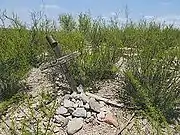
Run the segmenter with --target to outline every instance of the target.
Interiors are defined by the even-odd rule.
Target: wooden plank
[[[117,101],[112,101],[108,99],[100,97],[91,93],[87,92],[85,94],[90,97],[97,99],[95,100],[103,101],[108,104],[114,105],[114,106],[122,108],[120,107],[124,107],[124,105],[122,102],[121,104],[116,102]]]

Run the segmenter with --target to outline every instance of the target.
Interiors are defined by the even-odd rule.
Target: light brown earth
[[[100,122],[96,120],[90,123],[85,123],[82,129],[78,132],[74,134],[76,135],[117,135],[118,132],[125,126],[127,122],[131,117],[133,113],[134,112],[124,108],[117,108],[110,105],[109,104],[109,108],[112,113],[115,114],[119,124],[118,128],[116,128],[104,122]],[[51,93],[55,91],[58,96],[55,100],[58,102],[60,101],[62,97],[60,96],[62,92],[61,88],[57,91],[53,90],[56,89],[52,87],[53,85],[46,77],[46,75],[39,69],[41,68],[35,68],[31,70],[27,76],[26,82],[30,87],[30,91],[28,91],[28,94],[32,94],[32,103],[34,107],[35,108],[38,104],[39,99],[37,98],[40,98],[39,93],[42,90],[46,92],[48,91]],[[118,92],[122,90],[123,82],[119,80],[115,79],[117,80],[109,80],[98,82],[96,85],[97,90],[98,88],[98,92],[93,94],[95,94],[99,96],[113,100],[119,101],[118,94]],[[150,123],[145,119],[141,119],[143,118],[139,116],[135,116],[134,118],[122,133],[122,135],[145,135],[156,134],[150,125]],[[12,118],[18,119],[18,116],[26,117],[23,112],[28,113],[27,102],[27,100],[18,105],[14,105],[14,107],[9,108],[6,115],[2,117],[5,119],[6,124],[4,122],[0,121],[0,135],[11,135],[10,130],[8,130],[8,126],[7,125],[12,125],[10,121],[11,117]],[[55,127],[53,131],[55,135],[66,135],[66,129],[61,128],[54,124]],[[35,116],[38,117],[42,117],[40,126],[43,126],[43,123],[47,123],[47,118],[42,118],[45,116],[42,116],[40,111],[36,111],[34,108]],[[172,133],[175,135],[180,135],[177,130],[177,132]],[[16,129],[18,133],[18,126],[19,124],[16,120],[15,123],[18,123]],[[48,104],[51,106],[52,104],[53,103]]]

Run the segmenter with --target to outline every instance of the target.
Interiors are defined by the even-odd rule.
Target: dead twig
[[[133,119],[135,115],[135,113],[133,113],[131,117],[122,129],[118,132],[117,131],[117,135],[121,135],[122,133],[131,122]]]

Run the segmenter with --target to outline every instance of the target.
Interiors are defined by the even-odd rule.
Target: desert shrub
[[[93,84],[94,81],[112,77],[113,73],[114,75],[116,71],[114,64],[118,61],[118,59],[120,56],[120,48],[122,47],[122,43],[118,39],[119,36],[117,27],[112,28],[111,26],[106,25],[105,20],[101,19],[103,18],[98,18],[93,20],[90,15],[81,13],[78,17],[77,21],[70,15],[65,14],[60,16],[60,28],[61,28],[57,35],[57,38],[62,46],[62,48],[65,52],[78,51],[82,54],[75,61],[72,65],[73,65],[71,70],[77,82],[82,84],[87,85]]]
[[[37,67],[43,61],[44,57],[42,54],[47,51],[45,36],[47,32],[45,32],[46,25],[48,25],[48,24],[41,26],[43,24],[36,18],[32,18],[32,24],[31,28],[28,28],[28,26],[22,22],[20,20],[17,16],[18,15],[13,14],[12,16],[8,16],[5,11],[1,13],[1,18],[2,24],[5,24],[5,21],[9,23],[10,24],[8,27],[4,25],[0,28],[0,47],[1,45],[0,54],[0,70],[1,92],[2,100],[8,98],[9,98],[17,92],[21,87],[22,90],[22,85],[20,84],[20,80],[22,80],[24,76],[29,70],[29,69],[33,67]]]
[[[80,56],[71,63],[70,70],[77,83],[87,86],[92,85],[95,81],[113,77],[119,69],[115,65],[119,60],[120,58],[125,57],[127,60],[127,64],[125,72],[126,92],[134,104],[144,110],[148,116],[155,120],[160,122],[173,119],[178,116],[178,112],[176,108],[180,104],[179,98],[180,96],[179,91],[179,64],[179,54],[180,34],[179,29],[177,29],[172,26],[161,25],[154,22],[147,22],[143,20],[138,23],[129,22],[121,27],[117,18],[113,19],[113,18],[108,22],[101,17],[93,18],[88,14],[81,13],[77,18],[69,14],[63,14],[59,16],[59,27],[56,27],[55,23],[41,13],[32,13],[31,18],[32,22],[30,27],[25,24],[15,15],[9,17],[3,11],[0,16],[2,23],[0,30],[0,83],[1,89],[0,89],[4,96],[3,98],[9,98],[21,88],[19,81],[23,78],[27,71],[33,67],[38,67],[41,63],[51,59],[53,55],[51,48],[47,44],[45,36],[51,34],[57,39],[63,52],[63,55],[76,51],[80,52]],[[6,28],[4,21],[7,19],[11,24]],[[127,48],[127,50],[125,51],[121,48]],[[48,57],[44,55],[49,52]],[[132,55],[127,55],[126,53],[130,53]]]
[[[179,117],[176,108],[179,104],[180,93],[179,91],[180,87],[180,82],[179,73],[180,69],[179,64],[180,66],[179,59],[179,44],[176,38],[177,36],[176,29],[171,27],[172,26],[161,27],[161,25],[151,22],[151,23],[142,27],[137,27],[138,31],[142,31],[142,36],[139,36],[139,40],[141,40],[136,46],[136,55],[132,54],[132,57],[128,58],[127,71],[125,72],[126,80],[126,89],[132,100],[135,104],[146,112],[152,118],[160,123],[168,121],[173,119]]]

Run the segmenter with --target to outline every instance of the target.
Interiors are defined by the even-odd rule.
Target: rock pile
[[[81,86],[77,88],[78,91],[71,94],[65,94],[62,101],[61,100],[61,105],[57,108],[56,113],[54,117],[54,122],[58,124],[60,125],[58,126],[65,128],[68,134],[70,135],[74,134],[80,130],[83,127],[84,123],[89,123],[94,121],[95,120],[99,121],[100,122],[105,122],[114,126],[117,127],[118,125],[116,118],[110,111],[108,108],[108,106],[102,101],[98,101],[95,99],[87,96],[84,92]]]

